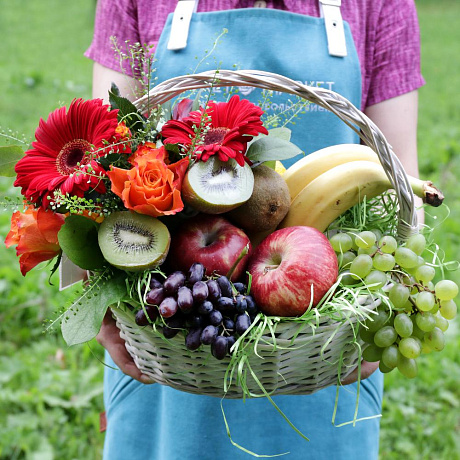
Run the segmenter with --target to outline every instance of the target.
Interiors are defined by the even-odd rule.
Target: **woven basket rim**
[[[133,102],[135,106],[144,111],[149,112],[186,91],[201,89],[211,89],[215,87],[250,86],[258,88],[292,94],[316,104],[338,116],[344,123],[357,133],[361,140],[377,154],[381,164],[393,187],[399,204],[397,233],[400,240],[406,240],[412,235],[418,232],[418,223],[415,198],[406,173],[399,159],[381,131],[374,122],[349,101],[338,93],[324,88],[310,86],[275,73],[258,70],[237,70],[217,69],[199,73],[174,77],[157,84],[144,96]]]

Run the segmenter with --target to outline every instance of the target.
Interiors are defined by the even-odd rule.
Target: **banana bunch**
[[[291,205],[288,213],[278,228],[290,227],[300,225],[313,227],[323,232],[333,221],[350,208],[366,198],[370,199],[381,194],[392,187],[389,179],[380,163],[378,156],[370,147],[353,144],[342,144],[325,148],[306,156],[285,171],[283,175],[289,189],[291,197]],[[434,206],[439,206],[444,198],[441,192],[434,187],[431,182],[421,180],[408,176],[409,181],[414,193],[428,203]]]

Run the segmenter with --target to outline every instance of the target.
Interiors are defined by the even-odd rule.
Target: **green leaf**
[[[120,121],[123,120],[132,133],[140,131],[144,127],[145,118],[137,109],[131,101],[124,97],[120,97],[118,89],[113,83],[111,89],[109,92],[109,99],[112,109],[119,109],[118,118]]]
[[[111,84],[111,88],[109,92],[109,97],[111,93],[116,96],[121,97],[121,94],[117,85],[113,82]],[[117,108],[112,106],[112,109]]]
[[[24,155],[24,151],[20,146],[16,145],[12,145],[10,146],[4,146],[0,147],[0,176],[7,177],[14,177],[16,174],[14,168],[16,164]]]
[[[281,128],[275,128],[268,130],[268,137],[271,138],[278,138],[289,142],[291,138],[291,130],[287,128],[283,127]],[[256,142],[260,139],[266,139],[267,135],[263,134],[259,134],[248,142],[248,149],[252,144]]]
[[[269,136],[267,136],[257,140],[251,144],[246,154],[246,155],[253,163],[280,160],[285,160],[296,156],[302,153],[301,149],[292,143],[281,138]]]
[[[172,163],[181,160],[179,159],[183,158],[180,154],[180,149],[178,145],[176,144],[164,144],[164,146],[168,153],[168,157]]]
[[[103,391],[103,384],[96,386],[90,391],[79,394],[74,394],[70,399],[68,398],[58,396],[51,394],[43,394],[43,401],[48,405],[52,407],[60,407],[66,409],[76,409],[80,408],[89,407],[92,400],[97,397],[101,395]]]
[[[110,153],[98,159],[99,164],[106,170],[109,170],[111,165],[124,160],[126,156],[119,153]]]
[[[191,109],[191,111],[196,111],[200,110],[200,98],[202,94],[203,90],[201,89],[199,90],[198,90],[195,96]]]
[[[98,334],[104,317],[108,307],[122,301],[127,295],[125,280],[125,276],[121,273],[111,278],[105,280],[101,278],[85,290],[81,297],[77,299],[67,311],[61,325],[61,329],[64,339],[69,346],[84,343],[90,341]]]
[[[271,137],[275,137],[289,142],[291,139],[291,134],[292,134],[291,130],[285,127],[282,127],[278,128],[274,128],[268,131],[268,136]]]
[[[266,166],[270,167],[271,169],[275,170],[276,166],[276,160],[272,160],[274,161],[269,161],[262,163]]]
[[[172,111],[173,113],[172,105],[172,101],[170,100],[168,101],[167,101],[161,105],[162,111],[161,115],[162,115],[165,121],[170,121],[168,120],[172,119]]]
[[[99,224],[89,218],[78,215],[70,215],[65,221],[58,234],[59,245],[63,251],[73,263],[81,268],[88,270],[102,268],[106,263],[98,244],[98,234]]]

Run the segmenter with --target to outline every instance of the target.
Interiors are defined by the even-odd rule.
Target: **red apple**
[[[282,316],[295,316],[302,315],[308,308],[313,297],[312,306],[316,306],[323,296],[336,281],[338,276],[338,264],[336,255],[326,236],[314,228],[303,226],[296,226],[279,229],[264,239],[255,250],[248,264],[248,270],[252,277],[251,291],[256,302],[261,310],[267,315]]]
[[[184,222],[183,227],[172,236],[168,258],[170,264],[178,270],[187,271],[194,262],[201,262],[205,267],[208,275],[214,272],[225,276],[236,262],[247,245],[249,254],[243,256],[233,272],[231,279],[236,280],[240,278],[244,271],[252,248],[248,236],[240,229],[236,227],[223,217],[212,215],[200,214],[195,217]]]

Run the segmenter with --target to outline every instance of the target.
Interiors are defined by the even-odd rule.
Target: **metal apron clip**
[[[190,23],[193,13],[197,12],[198,0],[179,0],[176,6],[173,16],[171,27],[171,32],[167,46],[167,50],[178,50],[186,48]]]
[[[319,0],[320,6],[321,17],[324,17],[328,46],[328,51],[331,56],[343,57],[347,56],[347,52],[343,21],[340,10],[341,0]]]

